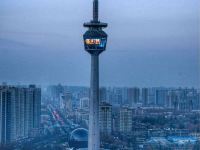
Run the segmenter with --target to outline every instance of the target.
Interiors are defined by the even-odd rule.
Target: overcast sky
[[[101,85],[112,86],[172,86],[176,87],[183,86],[195,87],[200,83],[198,71],[200,68],[198,61],[199,53],[200,15],[200,10],[199,0],[100,0],[100,20],[109,24],[109,26],[106,30],[109,36],[107,50],[100,57],[100,79]],[[92,0],[0,0],[0,82],[17,83],[55,84],[60,83],[71,85],[89,85],[90,73],[90,55],[85,52],[83,48],[82,34],[87,30],[82,27],[83,22],[91,21],[92,13]]]

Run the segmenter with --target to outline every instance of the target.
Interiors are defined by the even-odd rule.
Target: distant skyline
[[[172,87],[196,87],[200,85],[200,64],[199,60],[200,42],[200,4],[199,0],[124,0],[100,0],[100,20],[109,24],[106,30],[109,36],[107,51],[100,56],[100,78],[102,86],[128,86],[151,87],[161,86]],[[91,19],[91,4],[92,0],[55,0],[45,0],[41,1],[37,0],[0,0],[0,82],[16,83],[27,84],[31,83],[40,84],[51,84],[84,85],[89,86],[90,72],[90,56],[84,51],[82,39],[82,35],[85,31],[82,24]]]

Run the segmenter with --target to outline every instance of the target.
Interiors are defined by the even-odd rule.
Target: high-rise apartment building
[[[87,97],[83,98],[81,98],[80,101],[80,109],[88,110],[89,108],[89,98]]]
[[[40,125],[41,105],[41,90],[33,85],[31,85],[27,88],[23,87],[5,86],[0,86],[0,144],[5,144],[16,140],[21,138],[28,137],[32,131],[32,130],[37,129],[39,129]]]
[[[166,105],[168,97],[168,90],[164,88],[157,88],[156,91],[156,106],[164,107]]]
[[[107,134],[105,135],[110,134],[111,134],[112,128],[112,105],[109,104],[105,102],[102,102],[100,105],[100,132],[103,134]]]
[[[13,101],[14,96],[14,92],[13,89],[8,89],[5,87],[1,87],[0,92],[0,142],[1,144],[5,144],[9,141],[13,141],[16,137],[16,131],[15,133],[16,127],[16,122],[15,117],[16,119],[15,108],[15,101]]]
[[[148,90],[149,92],[148,88],[142,88],[142,100],[143,106],[148,106],[149,102],[149,94]]]
[[[132,130],[132,109],[131,109],[127,107],[122,107],[120,110],[120,119],[119,117],[120,121],[119,124],[120,124],[119,128],[120,132],[124,133],[126,134],[131,132]]]
[[[60,98],[60,102],[61,108],[62,108],[69,112],[72,111],[72,94],[70,92],[66,92],[63,94],[61,94]]]
[[[177,94],[175,90],[172,90],[168,92],[167,102],[165,103],[165,107],[170,108],[174,108],[172,109],[177,110],[178,106],[178,98]]]
[[[99,93],[99,98],[100,102],[107,102],[107,89],[105,87],[101,87]]]
[[[139,101],[140,95],[140,89],[135,87],[136,88],[129,88],[127,89],[127,93],[129,105],[130,107],[134,107]]]
[[[60,93],[61,95],[64,91],[64,89],[62,85],[60,84],[56,85],[52,85],[47,87],[47,92],[49,96],[50,94],[50,98],[54,101],[58,101],[59,97],[60,99]]]

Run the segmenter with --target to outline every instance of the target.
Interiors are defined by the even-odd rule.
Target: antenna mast
[[[93,3],[93,20],[94,22],[98,22],[98,10],[99,12],[98,7],[98,0],[94,0]]]

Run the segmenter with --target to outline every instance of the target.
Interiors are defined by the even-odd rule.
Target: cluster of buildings
[[[126,148],[139,149],[147,149],[150,147],[156,149],[160,147],[164,148],[168,148],[172,147],[177,148],[181,148],[194,147],[200,139],[200,135],[196,136],[199,132],[195,129],[193,129],[197,131],[192,131],[191,129],[183,127],[183,129],[175,126],[180,124],[183,122],[189,126],[193,126],[193,124],[188,124],[194,116],[190,118],[184,117],[188,121],[182,120],[180,113],[177,117],[181,121],[176,121],[170,120],[169,116],[174,117],[170,109],[156,108],[147,107],[141,108],[131,108],[126,106],[117,108],[112,106],[111,104],[105,102],[101,102],[100,107],[100,115],[99,120],[101,137],[104,139],[102,143],[107,142],[106,139],[118,138],[114,140],[118,141],[116,145],[120,148],[121,142],[125,142],[122,144],[126,145]],[[80,119],[84,125],[89,120],[89,114],[86,106],[85,108],[81,107],[80,109],[76,110],[77,112],[76,116],[80,122]],[[168,119],[158,120],[161,118],[166,118]],[[166,141],[163,143],[160,141]],[[106,148],[112,148],[107,146]],[[192,134],[195,133],[196,135]],[[197,114],[200,115],[200,113]]]
[[[200,93],[197,89],[191,88],[165,88],[161,87],[155,88],[140,88],[136,87],[130,88],[123,87],[125,88],[110,88],[102,87],[100,90],[100,99],[101,101],[105,101],[115,106],[121,106],[125,105],[131,107],[142,107],[140,106],[147,107],[157,107],[172,108],[178,111],[187,111],[196,110],[200,109]]]
[[[117,146],[123,145],[123,148],[131,148],[136,149],[140,146],[144,148],[144,146],[148,147],[152,147],[153,142],[150,141],[151,137],[155,137],[155,139],[168,139],[169,136],[174,136],[178,138],[186,138],[190,139],[190,136],[199,138],[200,136],[196,136],[198,133],[198,125],[195,125],[193,117],[194,118],[199,115],[200,105],[200,91],[193,88],[149,88],[125,87],[121,88],[117,87],[100,87],[100,93],[99,122],[101,136],[105,136],[105,139],[114,140],[109,142],[112,143],[118,141],[119,145]],[[89,88],[85,87],[73,87],[59,85],[47,87],[47,93],[53,97],[52,102],[62,109],[67,110],[65,114],[78,124],[85,128],[88,128],[89,122]],[[162,145],[165,147],[173,144],[173,141],[165,143],[169,145]],[[194,132],[196,135],[192,136]],[[186,126],[191,127],[190,129]],[[196,121],[198,124],[198,119]]]
[[[101,87],[99,93],[101,103],[102,102],[106,102],[116,107],[127,106],[132,108],[143,107],[161,107],[166,108],[173,109],[177,111],[186,111],[199,110],[200,108],[200,92],[198,89],[192,88],[167,88],[161,87],[149,88],[127,87]],[[60,85],[50,86],[47,88],[47,92],[50,95],[51,99],[55,101],[55,103],[59,103],[60,106],[61,104],[66,102],[67,104],[71,102],[67,101],[69,100],[73,102],[72,103],[68,105],[75,108],[76,106],[77,108],[80,103],[79,101],[84,98],[88,98],[89,96],[89,88],[83,87],[73,87],[63,86],[59,84]],[[63,94],[65,98],[67,94],[68,99],[63,102]]]
[[[29,87],[19,86],[15,86],[1,85],[0,88],[0,145],[7,144],[14,141],[36,135],[40,126],[41,104],[41,89],[36,87],[35,85],[30,85]]]

